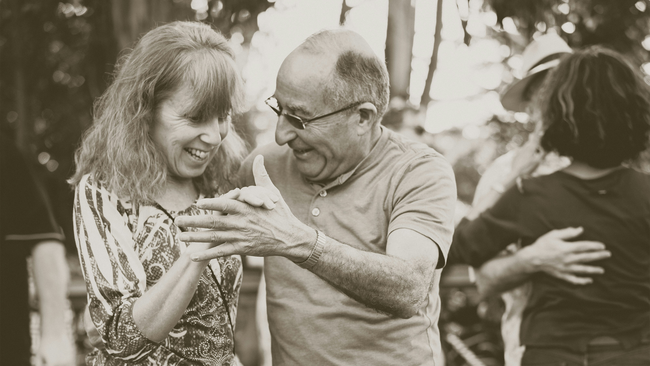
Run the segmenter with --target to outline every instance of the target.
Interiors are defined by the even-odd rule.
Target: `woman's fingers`
[[[256,207],[263,207],[267,209],[271,209],[275,208],[275,202],[279,202],[279,197],[268,189],[264,187],[258,186],[251,186],[242,188],[238,198],[239,201],[248,203],[250,205]]]

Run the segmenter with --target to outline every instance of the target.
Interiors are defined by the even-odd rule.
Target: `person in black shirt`
[[[539,100],[543,124],[542,148],[572,158],[572,163],[568,167],[550,175],[523,180],[512,177],[504,184],[508,189],[494,205],[473,220],[464,219],[456,229],[450,253],[450,261],[479,266],[492,258],[510,243],[520,241],[525,248],[550,230],[574,227],[579,235],[576,240],[604,242],[612,256],[592,263],[604,269],[604,274],[594,277],[591,284],[577,286],[542,272],[532,274],[532,294],[524,313],[520,338],[526,348],[521,365],[559,364],[574,365],[619,364],[650,364],[650,222],[650,177],[626,167],[624,163],[635,158],[647,148],[650,128],[650,93],[644,81],[622,56],[613,51],[598,47],[592,47],[566,56],[544,82]]]
[[[52,366],[65,366],[74,365],[75,354],[70,331],[66,329],[65,314],[67,307],[67,287],[69,272],[65,256],[62,231],[53,219],[47,201],[38,188],[25,160],[12,141],[2,133],[0,137],[0,317],[0,365],[23,366],[32,365],[29,319],[27,258],[32,255],[34,282],[38,299],[40,316],[40,340],[37,355],[37,364]]]

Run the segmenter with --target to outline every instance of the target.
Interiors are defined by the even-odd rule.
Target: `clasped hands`
[[[254,160],[252,169],[256,185],[233,190],[219,197],[199,200],[196,205],[200,208],[215,211],[212,215],[180,216],[174,220],[177,226],[198,228],[203,231],[184,232],[179,234],[178,239],[190,243],[211,243],[207,250],[192,252],[191,257],[193,261],[202,261],[220,257],[238,254],[264,257],[269,256],[283,256],[295,262],[301,262],[309,256],[317,235],[315,230],[304,224],[295,217],[266,172],[262,155],[258,155]]]

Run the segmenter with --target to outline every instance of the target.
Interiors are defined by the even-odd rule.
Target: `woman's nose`
[[[203,127],[203,132],[200,136],[201,141],[214,146],[219,145],[226,136],[228,132],[229,128],[229,118],[215,118],[207,121]]]

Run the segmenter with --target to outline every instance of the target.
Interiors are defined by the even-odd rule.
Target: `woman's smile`
[[[206,151],[193,148],[186,148],[184,149],[190,156],[190,157],[199,162],[205,162],[210,155],[210,151]]]

